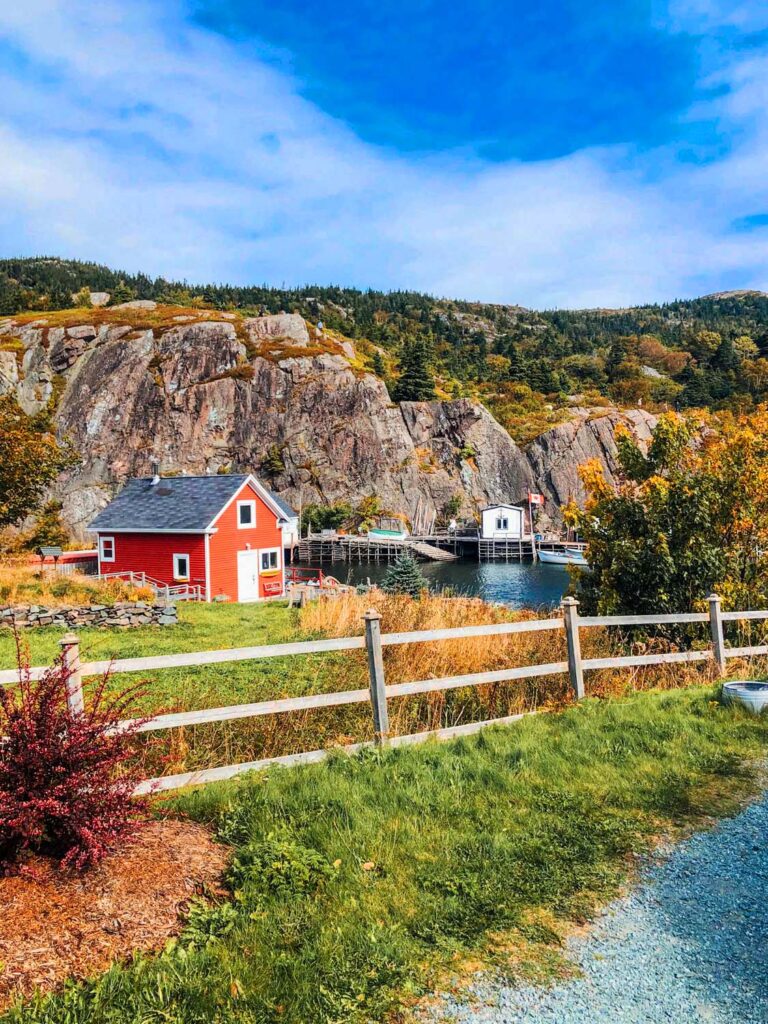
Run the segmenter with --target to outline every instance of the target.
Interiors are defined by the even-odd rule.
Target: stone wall
[[[5,627],[11,628],[15,625],[20,628],[49,626],[76,630],[83,627],[112,628],[127,628],[151,625],[172,625],[178,623],[176,605],[162,602],[152,604],[143,602],[120,602],[113,605],[95,605],[76,607],[50,607],[39,605],[0,606],[0,628]]]

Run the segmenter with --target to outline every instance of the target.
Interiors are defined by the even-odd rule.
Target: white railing
[[[369,688],[159,715],[137,727],[139,732],[145,732],[351,704],[371,703],[376,744],[404,745],[432,738],[444,739],[476,732],[483,728],[519,720],[522,714],[404,736],[390,736],[388,702],[392,698],[506,681],[568,674],[575,699],[584,697],[584,672],[605,669],[714,661],[721,676],[725,672],[728,658],[768,655],[768,645],[726,647],[723,622],[768,619],[768,610],[722,612],[719,596],[709,596],[709,613],[601,616],[579,616],[577,600],[564,598],[562,617],[411,632],[380,634],[380,615],[372,610],[365,615],[365,635],[241,648],[80,663],[78,636],[69,634],[60,641],[64,661],[70,673],[68,684],[69,700],[75,712],[83,708],[82,678],[107,672],[128,673],[366,649],[368,654]],[[508,635],[551,630],[565,631],[568,660],[386,685],[384,672],[383,647],[475,637]],[[709,622],[711,642],[706,649],[654,654],[581,658],[581,632],[584,628]],[[224,779],[277,764],[290,765],[314,762],[326,756],[326,750],[317,750],[145,780],[137,792],[151,792]],[[19,670],[0,671],[0,686],[19,682]],[[47,666],[29,669],[31,679],[38,679],[48,670]],[[342,748],[351,752],[369,744],[362,743]],[[122,722],[123,729],[135,723]]]
[[[163,597],[167,599],[204,601],[205,597],[205,588],[201,585],[186,583],[182,583],[171,585],[162,582],[148,575],[144,572],[138,572],[127,570],[121,572],[103,573],[98,576],[99,580],[119,579],[139,587],[151,587],[157,597]]]

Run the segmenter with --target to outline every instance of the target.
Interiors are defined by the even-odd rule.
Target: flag
[[[534,505],[544,505],[544,496],[541,494],[528,492],[528,500],[529,504]]]

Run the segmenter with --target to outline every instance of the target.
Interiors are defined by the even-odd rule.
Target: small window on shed
[[[173,554],[173,574],[175,580],[185,581],[189,579],[190,574],[189,565],[189,554]]]
[[[499,531],[508,531],[508,519],[505,517],[499,517],[496,521],[496,529]]]
[[[238,528],[249,528],[255,526],[256,522],[256,503],[252,500],[240,501],[237,504]]]
[[[279,568],[279,554],[277,549],[272,550],[265,550],[261,552],[261,572],[268,572]]]
[[[103,536],[99,538],[99,550],[100,560],[103,562],[115,562],[115,544],[114,537],[109,537]]]

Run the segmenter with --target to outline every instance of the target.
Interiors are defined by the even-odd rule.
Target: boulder
[[[80,325],[67,328],[66,333],[71,338],[86,340],[93,340],[97,335],[97,331],[95,327],[91,325]]]
[[[310,340],[306,324],[303,318],[297,314],[290,314],[282,313],[255,318],[249,318],[244,321],[244,326],[251,341],[257,343],[266,339],[288,339],[295,345],[304,346],[309,344]]]
[[[50,346],[49,357],[52,370],[56,373],[62,373],[76,362],[86,347],[86,339],[77,337],[67,337],[58,340]]]
[[[117,310],[126,309],[155,310],[157,307],[157,302],[150,300],[133,300],[113,306],[113,309]]]

